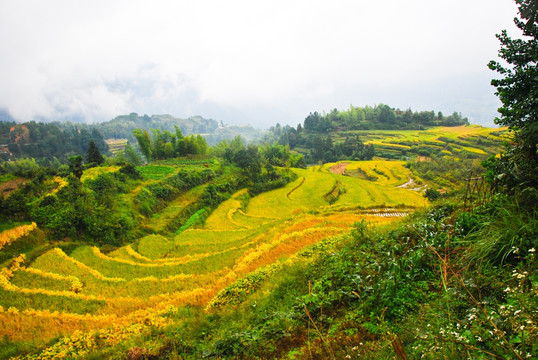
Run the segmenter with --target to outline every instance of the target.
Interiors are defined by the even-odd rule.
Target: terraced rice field
[[[417,192],[396,187],[408,181],[411,175],[401,162],[348,162],[343,175],[330,173],[331,164],[307,169],[296,169],[297,179],[284,187],[249,198],[245,189],[239,191],[213,211],[203,226],[188,228],[176,235],[168,236],[159,233],[168,221],[183,208],[184,202],[195,201],[196,195],[187,193],[159,213],[149,226],[154,233],[108,253],[96,247],[81,246],[68,253],[54,247],[32,261],[16,259],[0,273],[0,335],[14,341],[36,339],[44,341],[60,335],[78,339],[99,335],[102,342],[111,344],[154,327],[164,326],[172,321],[179,308],[186,305],[211,306],[225,302],[221,290],[254,271],[277,268],[297,259],[297,255],[323,240],[348,232],[353,223],[363,220],[370,224],[389,222],[425,204],[424,198]],[[146,173],[147,177],[158,176],[167,170],[154,168],[154,174]],[[360,170],[368,176],[347,176]]]
[[[495,129],[482,127],[478,125],[465,125],[467,126],[433,128],[426,130],[380,130],[348,131],[340,134],[341,140],[350,135],[359,135],[365,144],[374,144],[377,153],[388,155],[392,155],[398,158],[403,154],[410,156],[420,155],[422,150],[439,152],[442,154],[458,157],[462,151],[478,155],[493,154],[497,153],[503,142],[508,139],[507,136],[508,132],[506,128]]]

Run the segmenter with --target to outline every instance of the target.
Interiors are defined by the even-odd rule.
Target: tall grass
[[[517,203],[503,201],[488,204],[486,209],[481,209],[486,213],[480,213],[476,216],[483,216],[486,221],[481,221],[478,229],[470,234],[466,240],[471,243],[470,256],[470,260],[490,264],[502,264],[516,261],[527,254],[529,250],[538,246],[538,213],[535,209],[528,211],[521,209]]]

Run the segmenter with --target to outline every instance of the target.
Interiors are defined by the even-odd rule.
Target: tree
[[[128,162],[129,162],[134,165],[137,166],[142,164],[142,160],[136,150],[128,143],[127,142],[125,149],[125,154],[127,158]]]
[[[101,165],[104,161],[104,159],[99,150],[97,146],[93,140],[91,140],[88,147],[86,158],[87,163],[95,163],[99,165]]]
[[[137,140],[138,143],[141,151],[144,156],[146,157],[147,161],[151,161],[152,155],[152,146],[151,139],[147,130],[143,131],[139,129],[134,129],[133,134]]]
[[[252,179],[256,179],[259,175],[262,167],[260,154],[257,147],[253,145],[249,145],[246,149],[242,149],[234,153],[233,158],[233,162],[243,170],[246,176]]]
[[[534,0],[515,0],[519,5],[519,14],[522,19],[514,18],[516,25],[522,31],[523,37],[516,39],[510,38],[505,30],[496,36],[502,44],[498,54],[508,66],[496,61],[489,62],[489,68],[502,75],[502,79],[494,79],[491,83],[496,89],[496,94],[502,102],[502,107],[498,109],[502,117],[494,120],[498,125],[508,126],[513,133],[513,142],[498,160],[489,162],[494,178],[494,183],[509,193],[523,193],[530,190],[536,195],[538,184],[538,72],[537,66],[538,58],[538,35],[537,14],[538,2]]]
[[[79,181],[83,173],[82,164],[82,156],[78,155],[73,156],[69,157],[69,168],[70,170]]]

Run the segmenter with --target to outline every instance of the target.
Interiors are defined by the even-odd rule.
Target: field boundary
[[[304,176],[303,176],[300,184],[295,187],[289,191],[286,195],[287,199],[291,201],[290,196],[292,193],[303,185],[305,181],[306,180]]]

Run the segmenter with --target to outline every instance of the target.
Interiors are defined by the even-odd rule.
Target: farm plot
[[[506,129],[496,129],[486,128],[476,125],[465,125],[467,126],[433,128],[426,130],[381,130],[349,131],[342,135],[359,135],[365,144],[373,144],[377,152],[382,154],[391,155],[395,158],[399,158],[403,156],[415,156],[431,152],[457,156],[462,151],[466,151],[473,154],[480,155],[498,152],[503,142],[506,138],[507,133]]]
[[[108,253],[93,246],[80,246],[68,254],[58,248],[47,251],[29,263],[22,263],[12,269],[8,265],[3,271],[0,292],[0,318],[6,325],[0,326],[0,335],[12,340],[36,340],[36,332],[42,342],[60,334],[89,334],[89,330],[97,330],[104,338],[111,331],[126,337],[170,322],[170,315],[183,305],[207,306],[227,286],[236,286],[251,273],[265,269],[276,269],[299,252],[316,256],[307,250],[324,239],[348,232],[353,223],[364,220],[369,224],[388,223],[425,202],[419,193],[395,187],[407,181],[409,174],[400,162],[385,164],[381,162],[348,162],[346,172],[361,168],[369,176],[379,175],[379,181],[329,173],[327,166],[296,170],[298,178],[284,187],[250,198],[245,188],[237,192],[210,214],[204,226],[185,229],[175,235],[157,233],[176,215],[181,213],[185,198],[180,198],[170,204],[148,223],[153,233]],[[14,325],[17,321],[24,323],[24,327]],[[130,326],[136,326],[139,330],[132,332]],[[47,327],[46,331],[38,332],[41,327]],[[191,194],[194,203],[197,192]]]

